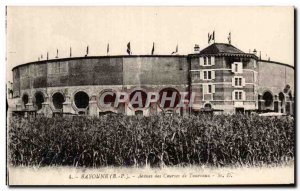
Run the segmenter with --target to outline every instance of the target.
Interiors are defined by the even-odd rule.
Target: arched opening
[[[273,101],[273,97],[271,93],[269,92],[265,92],[263,95],[263,99],[265,102],[265,106],[268,107],[272,105]]]
[[[102,102],[103,99],[103,103],[101,103],[100,104],[101,107],[104,102],[104,104],[108,105],[113,106],[114,102],[115,104],[116,97],[116,93],[110,91],[107,91],[103,92],[100,96],[100,102]],[[105,96],[103,97],[101,99],[101,96]]]
[[[58,92],[57,91],[54,95],[53,93],[52,100],[53,104],[56,110],[57,109],[61,109],[63,108],[63,104],[65,100],[65,99],[62,93]]]
[[[22,102],[24,107],[25,107],[29,100],[29,98],[27,94],[24,94],[22,98]]]
[[[89,103],[89,98],[88,94],[82,91],[80,91],[76,93],[74,97],[74,101],[77,108],[82,109],[84,109],[88,107]]]
[[[42,93],[41,92],[37,92],[35,95],[35,104],[34,102],[35,107],[39,110],[42,108],[42,104],[44,101],[44,97]]]
[[[143,116],[143,111],[141,110],[136,110],[135,113],[136,116]]]
[[[211,104],[207,103],[204,105],[204,110],[207,111],[211,111],[212,109],[212,108]]]
[[[279,99],[281,102],[281,107],[285,101],[285,97],[283,93],[281,91],[279,94]]]
[[[141,90],[137,90],[133,92],[130,95],[130,102],[133,108],[144,108],[146,104],[147,98],[147,93],[145,93],[145,92]],[[137,102],[139,103],[136,103]]]
[[[178,91],[176,89],[172,88],[166,88],[162,90],[161,90],[159,94],[160,97],[159,98],[160,106],[164,108],[175,108],[178,104],[180,100],[180,95]],[[162,101],[163,95],[167,95],[164,97],[168,98],[164,101],[163,100]],[[175,99],[175,100],[171,100],[169,99],[171,98],[173,99],[173,94]],[[172,101],[174,102],[174,104],[170,104],[172,103]]]

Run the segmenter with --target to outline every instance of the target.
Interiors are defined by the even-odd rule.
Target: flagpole
[[[107,45],[107,57],[109,54],[109,50],[110,46],[109,48],[109,42]]]
[[[216,40],[215,35],[215,28],[213,32],[214,44],[215,42],[215,38]]]

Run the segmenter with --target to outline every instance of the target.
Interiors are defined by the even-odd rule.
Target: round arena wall
[[[86,115],[100,115],[116,113],[122,113],[128,115],[154,115],[162,112],[184,114],[204,111],[229,113],[250,111],[267,112],[279,112],[289,114],[293,113],[294,103],[294,68],[289,65],[272,61],[260,60],[254,55],[246,53],[232,54],[212,53],[184,55],[140,55],[118,56],[86,57],[54,59],[28,63],[13,68],[13,97],[18,100],[17,109],[22,111],[33,110],[50,116],[54,113],[60,113]],[[157,92],[160,98],[164,91],[168,97],[172,96],[172,92],[188,92],[190,97],[192,92],[196,92],[196,96],[190,108],[177,108],[180,96],[176,95],[175,106],[171,106],[168,100],[166,106],[160,106],[160,99],[146,107],[144,102],[147,92]],[[114,104],[117,92],[126,92],[132,100],[133,93],[140,92],[143,100],[141,108],[126,101]],[[110,103],[110,107],[103,107],[100,103],[100,97],[106,92],[112,92],[112,96],[104,97],[104,103]],[[242,73],[234,73],[232,67],[234,62],[242,63]],[[208,66],[201,65],[201,59],[209,58],[213,64]],[[201,75],[209,70],[212,79],[205,79]],[[240,78],[241,86],[235,87],[234,83],[236,77]],[[242,100],[235,100],[234,95],[239,95]],[[243,92],[238,94],[235,92]]]
[[[131,105],[123,103],[116,107],[106,108],[99,107],[99,97],[102,92],[108,91],[133,93],[138,88],[146,92],[152,91],[157,92],[165,88],[173,88],[177,91],[188,91],[189,64],[185,56],[125,56],[69,58],[52,60],[47,60],[29,63],[18,66],[13,69],[14,77],[14,97],[18,97],[26,95],[33,100],[33,104],[38,111],[42,109],[41,103],[35,104],[35,93],[38,92],[44,98],[44,102],[48,103],[52,111],[57,112],[61,111],[64,107],[64,102],[70,102],[71,108],[67,110],[71,113],[78,114],[83,114],[107,112],[132,114],[142,112],[146,113],[155,112],[150,109],[157,110],[157,108],[144,108],[140,111],[136,112],[135,107],[127,107]],[[89,106],[95,105],[96,109],[93,112]],[[85,94],[85,96],[79,96],[78,92]],[[23,109],[27,108],[24,103]]]

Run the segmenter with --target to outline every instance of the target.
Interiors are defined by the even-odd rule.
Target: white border
[[[169,1],[153,0],[145,0],[141,1],[135,0],[105,0],[101,2],[93,0],[74,0],[70,1],[56,0],[47,1],[33,0],[2,0],[0,3],[0,10],[1,14],[0,21],[0,35],[1,49],[0,54],[1,62],[0,66],[1,94],[3,97],[0,101],[0,107],[2,111],[0,119],[1,121],[2,127],[0,131],[0,152],[1,150],[0,159],[0,190],[8,190],[8,188],[5,184],[6,175],[5,168],[6,170],[6,165],[4,161],[6,161],[5,147],[6,144],[5,139],[6,130],[5,125],[6,118],[5,113],[6,113],[5,106],[6,104],[4,99],[6,95],[5,91],[6,73],[6,64],[5,60],[6,50],[5,21],[5,6],[9,5],[12,6],[38,6],[36,5],[45,6],[53,5],[60,6],[64,5],[73,6],[83,6],[106,5],[104,6],[113,5],[123,5],[130,6],[128,5],[141,6],[149,5],[154,6],[161,6],[165,5],[170,6],[207,6],[211,5],[218,6],[257,6],[261,5],[266,6],[274,5],[279,6],[289,6],[293,5],[299,8],[300,6],[300,1],[294,0],[284,0],[286,1],[274,0],[265,1],[257,0],[246,1],[234,0],[228,0],[224,1],[220,0],[204,0],[200,2],[193,0],[187,0],[183,1],[177,0],[173,0],[171,4]],[[42,188],[45,190],[72,190],[75,188]],[[201,190],[215,190],[224,189],[228,190],[228,188],[218,188],[214,187],[212,188],[202,187]],[[27,190],[32,188],[20,188],[17,190]],[[86,190],[86,188],[76,188],[76,190]],[[299,47],[295,53],[295,54],[299,55]],[[102,187],[101,190],[108,190],[109,188]],[[296,22],[297,22],[296,26],[299,26],[299,17]],[[299,138],[299,128],[297,131],[297,138]],[[297,158],[297,162],[299,166],[299,153]],[[299,176],[297,176],[296,182],[300,183],[299,182]],[[130,190],[133,188],[122,188],[125,190]],[[233,188],[236,190],[242,190],[242,188]],[[299,113],[297,113],[297,118],[299,117]],[[147,189],[155,189],[153,188],[144,188]],[[297,84],[297,88],[299,91],[299,87]],[[172,188],[164,188],[167,189],[174,189]],[[185,188],[186,191],[189,188]],[[299,84],[299,81],[296,82]],[[299,145],[296,146],[299,148]],[[298,102],[297,105],[299,107]]]

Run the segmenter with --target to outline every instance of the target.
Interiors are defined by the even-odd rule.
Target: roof
[[[233,54],[245,54],[244,52],[238,49],[232,45],[231,44],[219,43],[215,43],[207,47],[201,51],[200,50],[200,54],[218,54],[222,53]]]
[[[210,55],[219,56],[230,56],[245,57],[257,59],[259,58],[254,54],[250,53],[245,53],[237,48],[230,44],[220,43],[215,43],[207,47],[198,53],[194,54],[189,54],[190,57],[199,57],[199,55],[204,56],[212,56]]]

